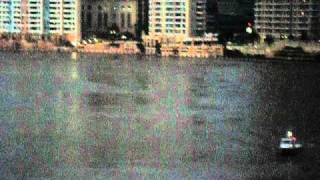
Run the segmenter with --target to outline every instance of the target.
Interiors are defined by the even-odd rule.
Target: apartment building
[[[319,34],[320,30],[319,26],[320,14],[320,2],[317,0],[257,0],[255,3],[254,13],[255,19],[255,28],[262,37],[266,37],[266,35],[271,35],[277,38],[293,36],[294,38],[305,37],[315,39],[319,38]]]
[[[239,4],[238,0],[217,0],[217,3],[219,14],[224,15],[238,15],[241,10],[240,8],[240,4]]]
[[[217,19],[218,15],[217,0],[207,0],[206,11],[206,32],[215,33],[216,33],[218,29],[217,28]]]
[[[207,10],[206,5],[207,7],[207,0],[195,0],[193,1],[192,2],[192,35],[196,35],[199,36],[203,35],[206,31],[207,26],[206,22],[207,18],[207,14],[208,14],[206,10]]]
[[[149,34],[160,35],[186,36],[187,37],[191,35],[191,0],[182,1],[180,0],[149,0]]]
[[[173,43],[177,42],[181,42],[185,39],[192,36],[198,36],[203,34],[206,30],[206,0],[149,0],[149,29],[148,36],[144,36],[144,40],[147,45],[154,46],[156,42]]]
[[[222,33],[235,34],[239,34],[244,33],[248,22],[253,20],[253,14],[254,0],[216,0],[218,13],[217,14],[217,29]]]
[[[0,33],[20,34],[21,35],[29,34],[35,36],[47,37],[56,36],[60,36],[73,43],[79,42],[81,38],[80,31],[81,33],[80,24],[80,0],[2,0],[0,4]]]

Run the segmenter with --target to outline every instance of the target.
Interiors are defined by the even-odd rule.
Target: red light
[[[250,22],[248,22],[248,26],[251,27],[252,27],[252,23]]]

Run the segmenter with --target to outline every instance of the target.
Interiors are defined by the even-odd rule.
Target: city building
[[[240,6],[238,0],[217,0],[218,10],[219,14],[224,15],[237,15],[241,13],[239,13],[240,11]]]
[[[149,26],[148,35],[142,36],[146,54],[160,54],[163,56],[176,56],[199,57],[203,57],[218,56],[223,54],[222,46],[216,45],[217,39],[213,34],[209,35],[209,36],[205,33],[207,29],[207,0],[149,0]]]
[[[219,31],[219,32],[231,34],[235,34],[244,33],[248,22],[253,20],[253,14],[254,0],[216,0],[218,13],[217,16],[217,27]]]
[[[314,39],[319,37],[320,4],[319,0],[257,0],[255,3],[254,13],[255,19],[255,28],[260,35],[264,38],[269,34],[275,38],[284,38],[288,37],[303,38],[309,38]]]
[[[192,23],[191,21],[192,27],[192,35],[195,36],[202,36],[206,31],[207,26],[206,22],[207,18],[207,8],[206,10],[207,4],[207,0],[192,0],[192,9],[191,13],[192,17],[191,16]]]
[[[44,38],[58,37],[63,38],[75,44],[80,41],[81,37],[80,20],[80,0],[1,0],[0,7],[0,33],[5,33],[17,35],[22,35],[23,38],[26,35],[30,35],[36,37],[46,37]]]
[[[206,32],[209,33],[216,33],[218,29],[217,28],[217,17],[218,13],[217,4],[217,0],[207,0],[206,11]]]
[[[176,0],[168,1],[170,0],[165,0],[161,1],[157,0],[149,0],[149,35],[153,35],[160,36],[164,35],[169,36],[179,36],[188,37],[191,33],[191,14],[190,16],[191,10],[191,0],[184,1]]]
[[[88,0],[84,0],[81,9],[82,10],[81,15],[83,35],[88,37],[94,35],[98,36],[105,37],[109,35],[114,31],[126,33],[131,33],[132,35],[136,35],[137,24],[138,16],[138,4],[137,0],[94,0],[96,1]]]
[[[163,43],[175,43],[181,42],[188,37],[201,35],[205,32],[206,28],[206,0],[188,0],[184,1],[178,0],[149,0],[149,23],[148,36],[144,36],[144,41],[149,45],[154,46],[156,42]]]
[[[249,16],[253,16],[253,9],[255,0],[214,0],[212,1],[216,1],[218,9],[219,14],[224,15],[232,15]]]

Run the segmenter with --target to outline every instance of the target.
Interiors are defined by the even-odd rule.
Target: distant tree
[[[260,37],[258,33],[254,30],[250,33],[246,33],[244,36],[244,42],[247,43],[252,43],[256,42],[260,40]]]
[[[179,51],[176,47],[174,50],[173,48],[173,53],[174,55],[178,55],[179,53]]]
[[[265,42],[269,45],[270,45],[274,43],[274,37],[271,35],[266,35]]]
[[[302,41],[306,41],[310,39],[309,38],[307,32],[303,31],[301,34],[300,38]]]
[[[138,43],[137,46],[141,53],[144,54],[145,54],[145,48],[143,44],[142,43]]]
[[[114,23],[113,23],[109,29],[108,35],[108,39],[115,40],[119,38],[119,33],[120,31],[118,26]]]
[[[158,55],[162,54],[161,53],[161,45],[157,40],[155,45],[156,53]]]
[[[134,25],[135,33],[135,39],[141,41],[141,36],[142,30],[141,26],[140,26],[137,24]]]
[[[294,40],[295,39],[293,35],[291,33],[288,37],[289,40]]]
[[[125,32],[120,33],[120,37],[122,37],[124,35],[125,36],[127,40],[131,40],[135,38],[134,36],[135,35],[130,32],[127,31]]]
[[[116,31],[114,32],[119,33],[119,27],[114,23],[113,23],[110,28],[110,31]]]
[[[232,40],[233,38],[233,33],[229,32],[220,32],[218,36],[218,42],[222,44],[224,44],[228,41]]]
[[[9,35],[7,32],[5,32],[1,34],[1,38],[4,39],[8,39]]]

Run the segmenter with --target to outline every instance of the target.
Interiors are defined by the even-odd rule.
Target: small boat
[[[299,143],[297,143],[297,141],[296,137],[293,136],[291,131],[288,131],[287,136],[288,137],[282,138],[281,139],[279,148],[281,152],[281,154],[285,154],[289,155],[291,154],[295,154],[301,151],[303,146]]]

